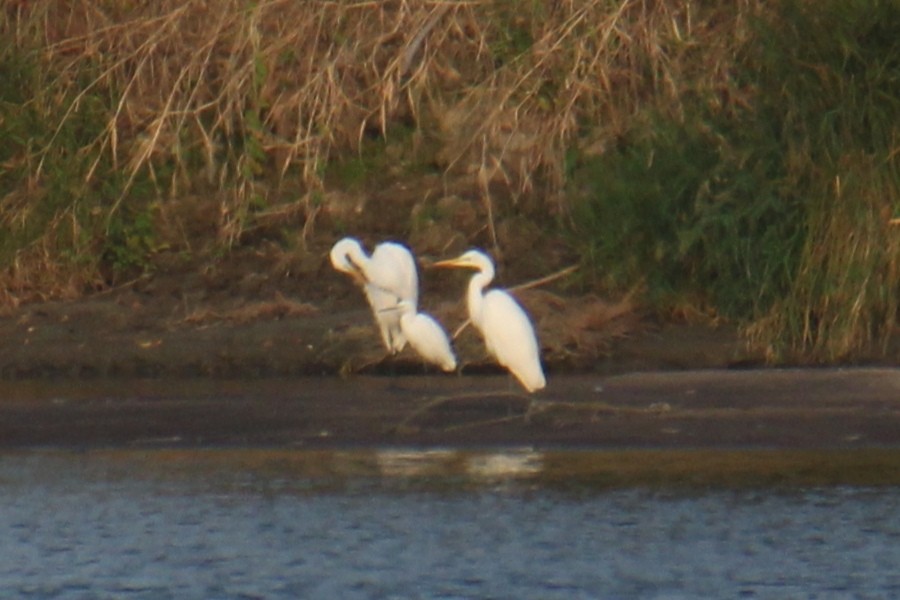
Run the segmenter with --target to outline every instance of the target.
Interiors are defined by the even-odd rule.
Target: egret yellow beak
[[[459,258],[455,258],[432,263],[430,266],[434,268],[446,268],[463,267],[467,267],[471,266],[467,261],[463,261]]]
[[[344,273],[350,276],[357,284],[361,286],[365,286],[368,282],[363,273],[361,269],[351,261],[347,261],[347,265],[350,269],[342,269]]]
[[[359,286],[364,286],[368,283],[365,277],[360,272],[356,270],[346,272]]]

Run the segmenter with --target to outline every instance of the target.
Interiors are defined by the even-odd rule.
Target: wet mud
[[[394,447],[585,449],[842,450],[900,448],[900,369],[710,370],[635,373],[611,376],[550,374],[548,389],[530,396],[520,392],[506,375],[414,375],[240,379],[32,380],[0,382],[0,448],[182,448],[215,447],[321,448]]]

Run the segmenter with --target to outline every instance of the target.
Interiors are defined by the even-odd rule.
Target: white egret
[[[370,256],[366,255],[359,241],[348,236],[335,243],[330,252],[330,258],[334,268],[353,277],[363,288],[378,325],[384,345],[392,354],[401,351],[406,343],[406,337],[401,330],[400,320],[402,313],[396,310],[384,310],[397,306],[399,301],[409,302],[414,310],[417,305],[418,295],[418,277],[414,258],[407,248],[397,243],[385,242],[377,245]]]
[[[400,328],[409,344],[425,361],[436,365],[446,372],[452,372],[457,366],[456,358],[451,348],[449,339],[443,328],[430,316],[421,312],[417,312],[415,306],[407,300],[401,300],[396,309],[387,309],[400,311]]]
[[[433,266],[473,268],[479,271],[470,280],[467,293],[467,303],[470,320],[480,332],[488,352],[513,374],[529,393],[545,387],[546,381],[540,360],[538,343],[532,323],[523,309],[507,292],[497,289],[485,290],[495,276],[494,264],[487,255],[477,250],[470,250],[457,258],[438,262]]]

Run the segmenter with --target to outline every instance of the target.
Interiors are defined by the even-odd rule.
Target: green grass
[[[756,20],[751,38],[736,52],[732,92],[741,95],[741,102],[721,101],[716,92],[693,99],[681,113],[650,106],[614,149],[574,165],[570,188],[582,198],[574,207],[577,239],[599,286],[623,290],[645,280],[651,304],[662,310],[689,299],[747,326],[753,340],[767,346],[774,360],[802,354],[813,360],[834,360],[883,348],[897,320],[897,297],[900,292],[896,231],[891,231],[886,218],[900,211],[898,149],[900,114],[900,41],[893,26],[900,22],[900,2],[867,1],[813,3],[789,0],[773,5]]]
[[[621,142],[621,147],[576,167],[572,182],[591,191],[588,199],[575,207],[577,233],[590,266],[597,272],[603,288],[624,290],[643,280],[651,303],[662,309],[690,299],[715,308],[726,316],[743,317],[768,308],[783,290],[799,258],[799,230],[802,210],[797,199],[778,192],[785,175],[771,154],[771,140],[755,140],[744,146],[739,133],[698,118],[683,124],[656,120],[647,130]]]
[[[132,184],[127,209],[118,214],[113,210],[126,185],[126,176],[96,144],[108,122],[112,101],[108,91],[98,87],[76,97],[77,85],[66,93],[54,86],[53,73],[47,72],[37,56],[6,47],[0,50],[0,77],[15,84],[0,86],[0,136],[5,142],[0,153],[0,161],[6,168],[0,170],[0,196],[7,200],[0,208],[0,217],[3,233],[0,237],[0,264],[11,264],[19,253],[31,251],[45,258],[52,257],[67,269],[95,269],[100,263],[112,258],[110,265],[114,271],[143,263],[147,240],[146,207],[154,189],[146,177],[138,177]],[[90,74],[82,72],[77,75],[88,82]],[[95,177],[86,177],[93,170]]]

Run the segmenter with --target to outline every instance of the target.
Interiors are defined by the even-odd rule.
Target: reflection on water
[[[497,453],[407,450],[324,452],[238,450],[234,451],[151,451],[0,453],[0,597],[79,598],[731,598],[884,598],[900,596],[900,496],[896,487],[728,487],[611,486],[596,474],[566,486],[547,474],[565,457],[526,450]],[[573,462],[592,460],[589,453],[572,457]]]
[[[473,482],[517,480],[539,475],[542,470],[543,453],[528,449],[498,452],[470,452],[455,450],[407,450],[385,449],[373,452],[377,463],[377,473],[391,480],[398,478],[406,478],[423,479],[426,484],[435,477],[442,478],[454,475],[458,478],[467,478]]]

